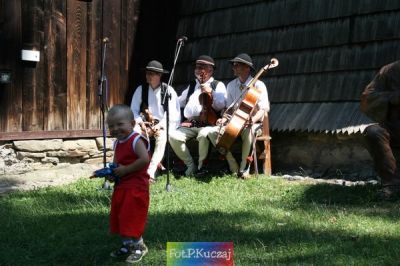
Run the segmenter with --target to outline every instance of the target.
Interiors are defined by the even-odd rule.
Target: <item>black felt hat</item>
[[[196,59],[195,64],[211,65],[212,66],[215,68],[215,63],[213,58],[207,55],[202,55],[200,56]]]
[[[231,60],[229,61],[232,63],[236,63],[234,62],[245,64],[247,65],[254,70],[254,68],[252,60],[250,56],[249,55],[245,53],[241,53]]]
[[[144,70],[149,71],[160,73],[161,73],[165,74],[170,72],[164,69],[163,70],[163,66],[159,61],[153,60],[151,61],[150,61],[144,69]]]

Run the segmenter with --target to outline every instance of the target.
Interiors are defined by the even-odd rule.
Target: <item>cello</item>
[[[262,74],[268,70],[276,67],[279,65],[279,61],[275,58],[272,58],[270,63],[261,68],[254,78],[250,82],[245,89],[247,91],[243,99],[238,106],[233,112],[233,113],[229,118],[227,112],[225,112],[224,117],[228,122],[225,124],[221,124],[216,143],[217,150],[224,155],[228,151],[237,137],[239,135],[246,124],[251,118],[256,108],[261,92],[254,86],[256,82]]]

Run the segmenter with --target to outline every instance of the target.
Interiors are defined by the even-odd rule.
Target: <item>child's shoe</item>
[[[127,263],[135,263],[141,261],[142,258],[148,253],[148,249],[144,242],[139,242],[141,243],[132,246],[131,254],[130,254],[126,260]]]
[[[131,245],[122,245],[119,249],[112,252],[110,254],[111,257],[118,258],[130,255],[133,251],[133,246]]]

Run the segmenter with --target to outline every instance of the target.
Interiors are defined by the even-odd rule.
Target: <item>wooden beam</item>
[[[19,56],[21,48],[21,0],[12,1],[0,0],[0,7],[0,69],[3,69],[11,71],[12,77],[12,82],[9,84],[0,84],[0,131],[20,131],[22,123],[22,81],[21,76],[22,76]]]
[[[103,1],[103,14],[105,14],[103,18],[103,37],[109,37],[109,44],[107,48],[105,71],[107,74],[107,81],[109,90],[108,101],[107,105],[111,106],[118,103],[122,103],[124,96],[124,89],[126,88],[121,88],[121,84],[120,82],[121,78],[120,74],[123,67],[121,64],[121,42],[127,41],[125,38],[121,39],[121,0],[117,1]]]
[[[95,0],[88,3],[87,14],[87,48],[86,59],[87,63],[86,68],[86,80],[87,84],[86,91],[86,99],[87,103],[86,108],[86,121],[87,129],[93,129],[100,128],[101,118],[99,107],[100,107],[99,95],[99,84],[101,67],[102,49],[102,22],[98,19],[102,17],[102,0]],[[113,60],[111,57],[106,60]]]
[[[0,141],[20,140],[41,139],[64,139],[83,138],[87,138],[100,137],[103,135],[102,130],[70,130],[68,131],[36,131],[14,132],[0,132]]]
[[[21,63],[22,67],[22,74],[21,78],[22,82],[22,107],[21,111],[22,117],[21,131],[34,131],[43,130],[44,104],[44,100],[47,95],[45,91],[47,87],[45,83],[44,74],[44,56],[43,41],[42,37],[44,20],[43,19],[43,4],[36,0],[34,1],[22,1],[22,5],[21,10],[22,14],[21,18],[22,28],[22,49],[35,50],[40,52],[40,62],[22,61]],[[19,131],[11,129],[7,131]]]
[[[87,128],[86,121],[86,106],[87,102],[86,87],[87,79],[86,72],[87,60],[87,3],[83,2],[78,2],[74,0],[67,0],[67,30],[66,34],[67,42],[67,130],[76,130],[84,128]]]
[[[264,142],[263,161],[264,159],[263,166],[263,173],[268,176],[270,176],[272,172],[271,160],[271,156],[270,141],[271,140],[269,126],[269,119],[268,112],[266,112],[264,116],[262,127],[262,132],[263,132],[262,136],[257,138],[258,141],[262,141]]]
[[[67,19],[66,14],[66,1],[57,1],[47,0],[43,2],[44,20],[43,30],[44,46],[43,53],[45,69],[43,75],[44,95],[45,95],[43,104],[44,114],[44,120],[42,130],[46,131],[59,130],[67,130],[67,53],[66,55],[67,47],[66,33],[67,29],[66,24]]]

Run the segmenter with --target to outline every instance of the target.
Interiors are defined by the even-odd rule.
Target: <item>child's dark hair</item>
[[[132,120],[134,120],[134,116],[130,107],[124,104],[116,104],[110,108],[108,112],[108,116],[114,116],[114,115],[123,113],[126,118],[131,121]]]

